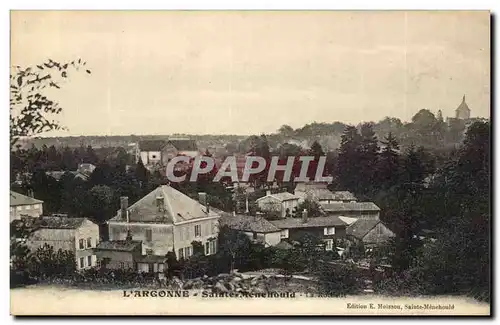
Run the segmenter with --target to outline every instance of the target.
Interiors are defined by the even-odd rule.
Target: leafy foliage
[[[78,70],[87,64],[80,59],[66,63],[59,63],[49,59],[48,61],[34,67],[22,68],[18,66],[13,66],[10,78],[10,144],[12,148],[21,136],[32,136],[47,131],[60,129],[62,127],[58,123],[50,118],[51,115],[58,114],[63,110],[57,103],[44,95],[44,91],[48,88],[61,89],[61,79],[67,78],[69,69],[72,68]],[[90,70],[85,71],[90,74]]]

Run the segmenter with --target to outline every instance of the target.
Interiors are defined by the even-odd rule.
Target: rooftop
[[[161,151],[166,144],[166,141],[162,140],[140,140],[138,144],[140,150],[143,151]]]
[[[142,242],[140,241],[128,240],[119,240],[115,241],[104,241],[99,243],[96,248],[102,250],[108,250],[123,251],[128,252],[133,251],[140,248],[142,244]]]
[[[43,201],[24,195],[13,191],[10,191],[10,206],[30,205],[35,204],[39,204],[43,203]]]
[[[461,103],[457,108],[456,111],[465,111],[470,112],[470,109],[467,104],[465,100],[465,94]]]
[[[197,151],[198,149],[197,145],[195,140],[189,139],[171,139],[167,141],[178,150],[181,151]]]
[[[277,227],[281,229],[298,228],[325,227],[334,226],[346,226],[346,223],[336,216],[329,216],[327,217],[312,217],[308,219],[306,223],[303,223],[303,220],[300,218],[289,218],[277,220],[268,221]]]
[[[83,218],[76,218],[60,216],[43,216],[38,219],[34,221],[34,228],[55,229],[76,229],[80,227],[84,221],[89,219]]]
[[[282,192],[280,193],[275,193],[268,195],[265,196],[258,199],[257,200],[257,201],[262,199],[266,197],[271,197],[276,199],[282,202],[284,201],[291,200],[298,200],[299,198],[293,194],[292,194],[288,192]]]
[[[323,204],[322,207],[325,212],[336,212],[357,211],[380,211],[380,209],[377,205],[372,202],[333,202],[335,203]]]
[[[382,221],[375,219],[359,219],[351,225],[346,229],[346,234],[350,236],[352,236],[358,239],[362,239],[374,228]]]
[[[259,233],[279,232],[281,230],[264,218],[260,216],[240,215],[236,215],[234,216],[228,213],[219,219],[219,223],[222,225],[225,225],[232,229],[243,231]]]
[[[157,188],[130,206],[127,210],[129,214],[129,219],[131,222],[150,223],[163,223],[168,224],[208,217],[220,216],[211,209],[209,213],[206,212],[206,207],[201,204],[197,201],[168,185],[162,185]],[[117,215],[110,220],[112,221],[124,221],[121,216],[120,211],[118,211]]]

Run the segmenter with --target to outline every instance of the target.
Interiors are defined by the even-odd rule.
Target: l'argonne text
[[[191,297],[212,298],[295,298],[296,296],[295,292],[274,292],[258,293],[236,292],[213,292],[209,291],[195,292],[191,292],[187,290],[123,290],[123,298],[187,298]]]

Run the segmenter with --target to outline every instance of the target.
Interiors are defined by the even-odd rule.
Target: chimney
[[[127,232],[126,241],[128,241],[128,242],[132,241],[132,235],[129,229]]]
[[[210,212],[209,211],[209,209],[207,199],[207,194],[204,192],[200,192],[198,193],[199,197],[199,203],[205,207],[206,207],[206,213]]]
[[[304,209],[302,213],[302,223],[307,223],[308,221],[308,213],[307,209]]]
[[[269,190],[266,191],[266,196],[270,196],[271,195],[271,191]]]
[[[34,194],[32,189],[29,189],[28,192],[28,196],[32,198],[34,198]]]
[[[156,203],[158,212],[164,212],[164,197],[160,196],[157,196],[156,199]]]
[[[129,222],[128,213],[127,208],[128,210],[128,197],[124,196],[122,197],[120,197],[120,207],[121,219],[126,220]]]

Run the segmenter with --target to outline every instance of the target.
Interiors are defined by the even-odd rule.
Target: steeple
[[[465,101],[465,95],[464,93],[463,98],[461,103],[456,110],[456,118],[459,119],[465,120],[470,119],[470,109]]]

